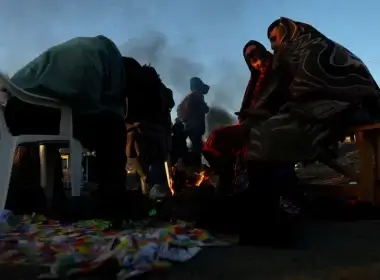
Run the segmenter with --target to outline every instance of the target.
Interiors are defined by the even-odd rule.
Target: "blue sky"
[[[366,62],[376,79],[380,81],[380,57],[378,48],[380,41],[378,33],[380,25],[379,16],[380,2],[373,0],[350,1],[336,0],[303,1],[299,0],[268,0],[264,1],[244,0],[175,1],[171,0],[112,0],[106,1],[90,0],[2,0],[0,12],[0,23],[2,27],[0,46],[0,69],[11,74],[48,47],[76,36],[89,36],[103,34],[113,39],[124,53],[134,55],[145,62],[152,62],[162,74],[163,80],[173,88],[177,103],[188,91],[187,79],[193,75],[199,75],[212,86],[207,99],[209,103],[223,106],[231,110],[238,110],[249,75],[242,57],[242,48],[246,41],[253,39],[258,40],[267,45],[266,30],[268,25],[278,17],[285,16],[312,24],[328,36],[349,48]]]

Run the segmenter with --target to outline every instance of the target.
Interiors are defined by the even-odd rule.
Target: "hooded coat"
[[[190,87],[191,93],[187,95],[179,105],[177,109],[177,114],[180,119],[184,122],[186,130],[191,130],[196,131],[201,134],[205,133],[206,126],[205,121],[205,116],[208,112],[209,108],[205,101],[204,97],[209,91],[210,87],[206,84],[198,77],[194,77],[190,79]]]
[[[285,102],[289,100],[289,93],[288,88],[290,81],[289,76],[279,68],[273,70],[272,65],[273,55],[269,52],[266,49],[261,43],[251,40],[243,47],[243,55],[248,68],[250,72],[250,79],[245,91],[240,110],[241,114],[254,114],[260,110],[266,112],[270,115],[274,115]],[[268,68],[263,77],[262,75],[258,70],[254,69],[245,54],[246,49],[251,46],[258,48],[266,62]],[[257,85],[259,88],[255,89]]]
[[[126,76],[121,54],[115,44],[109,38],[102,36],[94,37],[77,37],[48,49],[13,75],[11,81],[19,87],[34,94],[57,99],[66,102],[76,114],[91,114],[106,111],[114,113],[124,117],[125,103],[125,94]]]

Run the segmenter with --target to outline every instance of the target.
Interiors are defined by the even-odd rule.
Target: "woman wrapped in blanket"
[[[246,215],[253,216],[259,226],[251,230],[247,227],[243,229],[242,240],[260,239],[270,244],[284,239],[279,227],[284,219],[283,212],[279,211],[278,203],[282,201],[281,193],[282,183],[272,178],[265,166],[276,164],[289,163],[294,164],[299,161],[314,159],[324,153],[324,149],[338,141],[344,134],[355,114],[359,111],[368,117],[361,121],[369,121],[379,107],[379,89],[364,63],[347,49],[323,35],[310,25],[285,18],[281,18],[271,24],[267,33],[274,51],[274,57],[273,66],[277,69],[282,68],[284,72],[288,72],[291,76],[289,91],[291,95],[291,101],[284,105],[277,114],[258,124],[253,123],[250,127],[250,140],[248,148],[247,159],[248,168],[251,168],[250,177],[258,167],[261,168],[261,184],[250,184],[250,195],[247,195],[247,201],[251,201],[259,196],[255,201],[253,209],[246,202]],[[281,231],[289,233],[290,229]],[[260,175],[256,173],[255,180]]]
[[[357,113],[360,113],[362,122],[368,122],[374,119],[379,108],[380,90],[365,64],[356,56],[344,47],[328,38],[310,25],[285,18],[281,18],[271,24],[268,30],[268,34],[274,54],[274,66],[285,68],[293,77],[289,88],[292,100],[275,116],[256,127],[251,127],[251,138],[248,156],[251,160],[294,162],[313,159],[323,147],[327,147],[339,140],[344,134],[353,121],[358,121]]]
[[[214,171],[227,178],[220,180],[223,185],[219,187],[224,191],[230,191],[234,174],[233,169],[233,165],[236,161],[236,155],[245,151],[248,143],[249,135],[249,127],[252,122],[259,123],[265,120],[277,112],[287,99],[287,78],[272,70],[272,55],[261,43],[252,40],[247,42],[243,49],[243,55],[251,74],[250,79],[245,92],[240,110],[237,114],[239,118],[239,122],[237,124],[220,128],[213,131],[208,138],[203,148],[203,154]]]

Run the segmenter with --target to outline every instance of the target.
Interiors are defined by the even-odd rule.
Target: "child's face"
[[[245,55],[246,59],[253,68],[261,72],[263,69],[264,63],[262,55],[263,57],[263,55],[255,45],[252,45],[246,48]]]

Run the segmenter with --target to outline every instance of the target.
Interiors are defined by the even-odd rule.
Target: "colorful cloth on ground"
[[[124,279],[132,276],[141,274],[153,269],[164,268],[170,266],[170,261],[185,262],[197,254],[203,246],[212,246],[229,245],[225,242],[219,241],[204,230],[190,228],[185,224],[168,225],[160,228],[155,228],[138,225],[132,229],[121,231],[106,230],[109,225],[104,221],[88,221],[71,224],[63,224],[37,216],[20,218],[16,226],[13,222],[15,218],[7,212],[0,215],[0,263],[15,264],[32,264],[48,266],[51,268],[49,277],[55,277],[72,275],[78,273],[86,273],[98,267],[108,260],[116,259],[121,269],[118,275],[119,279]],[[12,225],[5,227],[7,220],[12,221]]]

